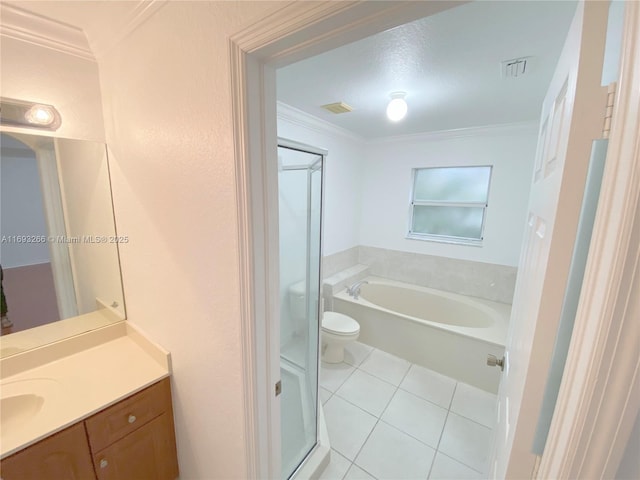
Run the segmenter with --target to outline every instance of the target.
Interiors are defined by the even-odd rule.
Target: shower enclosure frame
[[[318,155],[318,159],[309,165],[302,165],[278,166],[278,171],[307,171],[307,188],[306,231],[305,288],[306,310],[310,312],[311,292],[311,241],[312,219],[311,215],[312,205],[312,174],[319,170],[320,174],[320,207],[318,237],[318,299],[315,311],[317,322],[315,336],[317,344],[315,350],[315,399],[315,415],[316,439],[315,443],[305,457],[294,470],[289,478],[294,478],[308,468],[315,470],[314,466],[307,467],[308,459],[317,451],[325,450],[328,454],[329,447],[328,438],[321,433],[325,430],[322,412],[322,407],[319,397],[319,386],[321,343],[321,317],[323,309],[322,290],[323,271],[322,266],[323,246],[324,240],[323,235],[325,188],[325,162],[328,154],[327,150],[278,136],[277,146],[298,152]],[[308,365],[312,359],[310,357],[312,350],[309,342],[312,335],[308,335],[306,353]]]

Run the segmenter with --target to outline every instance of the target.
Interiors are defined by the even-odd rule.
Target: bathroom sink
[[[0,423],[3,431],[10,430],[20,426],[34,418],[41,410],[44,403],[44,398],[36,394],[27,393],[23,394],[0,398]]]
[[[46,378],[37,378],[4,382],[0,386],[0,428],[3,437],[10,435],[35,419],[44,411],[49,403],[54,402],[59,392],[59,384],[55,380]]]

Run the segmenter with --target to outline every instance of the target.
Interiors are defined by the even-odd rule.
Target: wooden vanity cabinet
[[[167,378],[115,404],[79,423],[1,461],[1,480],[56,480],[65,479],[132,480],[173,480],[178,477],[178,468],[169,378]]]
[[[42,480],[49,479],[82,480],[95,479],[96,477],[83,422],[81,422],[51,436],[1,461],[0,466],[0,474],[3,480]]]
[[[169,427],[169,422],[167,414],[163,414],[103,450],[93,455],[97,478],[101,480],[148,479],[175,479],[178,474],[175,452],[175,444],[167,437],[166,432]]]
[[[178,475],[178,470],[169,379],[166,379],[96,414],[85,421],[90,446],[97,476],[99,480],[155,479],[160,480],[174,480]]]

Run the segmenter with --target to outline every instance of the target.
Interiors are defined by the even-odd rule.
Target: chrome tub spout
[[[359,298],[361,287],[364,284],[368,284],[369,282],[365,280],[357,282],[356,283],[347,288],[347,293],[356,300]]]

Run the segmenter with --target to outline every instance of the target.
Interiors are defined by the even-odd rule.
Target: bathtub
[[[499,358],[503,357],[511,306],[509,305],[375,277],[367,277],[368,284],[362,285],[359,299],[355,299],[342,290],[333,296],[333,310],[350,316],[358,321],[361,327],[359,341],[487,391],[497,393],[501,372],[499,368],[486,366],[487,354],[492,354]]]

